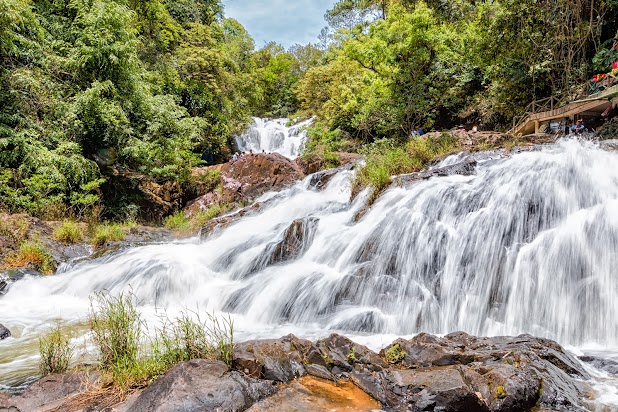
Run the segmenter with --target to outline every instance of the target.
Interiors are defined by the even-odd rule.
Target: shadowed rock
[[[213,362],[202,360],[192,360],[194,361],[179,363],[145,390],[130,404],[125,405],[126,410],[134,412],[182,412],[205,411],[241,411],[248,408],[257,401],[275,393],[276,389],[271,382],[258,381],[247,377],[239,372],[232,371],[222,362]]]
[[[0,340],[1,340],[5,339],[11,336],[11,333],[8,328],[7,328],[1,324],[0,325]]]

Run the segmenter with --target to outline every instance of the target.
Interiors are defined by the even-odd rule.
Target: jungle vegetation
[[[382,139],[403,143],[416,128],[441,130],[463,122],[473,122],[487,128],[504,130],[532,99],[572,93],[595,71],[600,71],[617,56],[613,46],[618,27],[618,0],[541,0],[534,2],[519,0],[425,0],[339,0],[326,14],[327,24],[318,43],[285,48],[273,42],[258,48],[241,23],[225,17],[221,0],[0,0],[0,209],[12,213],[22,212],[41,217],[84,217],[95,212],[113,220],[131,218],[138,205],[118,194],[118,176],[134,175],[157,182],[173,180],[190,186],[190,169],[200,164],[203,152],[225,162],[232,150],[230,138],[247,126],[250,116],[316,117],[307,151],[357,150],[366,145],[386,147]]]

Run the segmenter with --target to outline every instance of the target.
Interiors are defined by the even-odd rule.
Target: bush
[[[110,241],[121,241],[125,239],[125,232],[122,225],[116,224],[103,224],[95,227],[90,238],[90,242],[95,246],[101,246]]]
[[[58,325],[49,333],[45,336],[39,339],[40,357],[40,370],[43,375],[46,375],[54,373],[63,373],[67,371],[69,366],[70,360],[72,356],[73,350],[70,344],[70,337],[63,334]]]
[[[7,268],[14,268],[32,266],[37,271],[47,275],[53,274],[56,268],[56,263],[52,257],[39,242],[31,241],[24,241],[21,245],[19,251],[16,252],[8,256],[5,261]]]
[[[53,233],[53,236],[55,240],[69,244],[74,244],[79,242],[83,240],[83,234],[80,228],[79,223],[72,221],[65,221],[62,225],[55,229]]]

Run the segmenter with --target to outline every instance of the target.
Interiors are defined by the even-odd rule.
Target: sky
[[[270,41],[275,41],[287,48],[295,44],[316,43],[321,30],[326,24],[324,17],[326,10],[332,7],[336,0],[222,0],[225,7],[225,16],[238,20],[248,31],[255,41],[256,47],[260,48]]]

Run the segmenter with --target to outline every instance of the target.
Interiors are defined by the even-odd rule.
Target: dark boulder
[[[293,221],[283,234],[282,240],[273,245],[270,255],[270,263],[277,263],[295,259],[301,256],[312,243],[318,225],[319,219],[314,217],[306,217],[308,218],[298,219]]]
[[[2,340],[7,338],[11,336],[11,334],[10,330],[1,324],[0,325],[0,340]]]
[[[244,342],[236,345],[234,351],[234,367],[239,370],[253,377],[287,383],[306,374],[305,365],[307,355],[310,355],[314,345],[309,341],[300,339],[292,335],[289,335],[279,339],[259,340]]]
[[[138,397],[124,407],[133,412],[183,412],[216,411],[225,412],[240,411],[245,410],[259,400],[275,393],[277,388],[270,382],[260,381],[247,377],[243,374],[229,369],[223,362],[212,362],[204,360],[194,360],[176,365],[141,393]]]
[[[489,411],[513,411],[526,410],[537,404],[550,409],[576,411],[582,408],[581,401],[585,394],[585,388],[580,380],[590,378],[578,362],[555,342],[526,335],[515,337],[478,338],[458,331],[442,338],[427,334],[421,334],[409,340],[399,339],[379,353],[385,361],[405,367],[409,372],[391,371],[385,375],[386,387],[422,410],[428,399],[451,399],[448,391],[442,394],[443,385],[433,386],[410,384],[418,379],[410,377],[421,372],[432,375],[431,382],[443,380],[455,384],[453,368],[457,369],[463,378],[464,386],[457,384],[456,395],[472,399],[473,395],[482,400]],[[450,409],[442,403],[443,410],[476,410],[472,409]],[[419,395],[423,391],[428,397]]]

